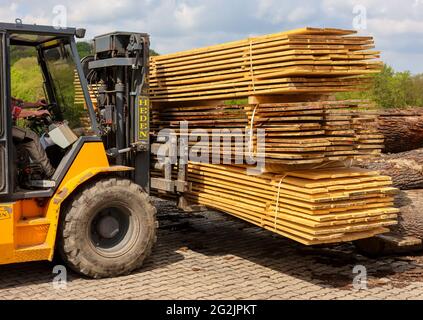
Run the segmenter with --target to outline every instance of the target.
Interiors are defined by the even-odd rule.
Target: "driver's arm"
[[[47,106],[47,104],[45,100],[43,99],[41,99],[35,102],[26,102],[22,100],[17,100],[22,103],[21,104],[22,108],[25,109],[35,108]]]
[[[46,110],[26,110],[24,109],[29,109],[46,106],[47,105],[45,101],[46,100],[41,99],[36,102],[26,102],[20,99],[19,99],[12,97],[12,102],[13,104],[18,106],[22,109],[19,114],[17,118],[25,118],[34,116],[36,117],[40,117],[44,115],[49,115],[49,112]]]

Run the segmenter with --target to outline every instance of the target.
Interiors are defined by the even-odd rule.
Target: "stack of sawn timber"
[[[227,99],[267,94],[318,93],[353,91],[367,86],[369,82],[369,75],[380,71],[381,63],[375,59],[379,58],[379,52],[373,50],[374,42],[372,37],[354,36],[355,31],[332,29],[305,28],[287,32],[251,38],[240,41],[171,54],[150,57],[150,92],[152,100],[158,102]]]
[[[74,104],[77,105],[83,105],[85,109],[87,109],[84,95],[79,77],[79,76],[76,70],[75,69],[74,76]],[[91,101],[94,107],[95,109],[97,105],[98,85],[96,84],[92,84],[88,83],[88,89],[90,96]]]
[[[186,196],[189,200],[230,214],[259,226],[306,245],[312,245],[350,241],[369,237],[389,231],[386,227],[396,224],[398,210],[393,207],[393,196],[398,189],[393,188],[391,179],[373,171],[355,168],[337,168],[276,173],[267,173],[256,176],[248,175],[244,167],[190,163],[189,168],[189,181],[193,183],[192,190]]]
[[[375,121],[376,116],[368,114],[364,115],[358,112],[358,108],[363,106],[357,101],[320,101],[316,102],[292,103],[272,103],[253,105],[227,105],[169,106],[164,104],[157,108],[153,109],[153,122],[156,129],[172,128],[179,134],[180,121],[187,121],[190,134],[199,129],[211,136],[220,134],[216,131],[221,130],[221,154],[236,156],[261,156],[265,157],[267,163],[273,163],[289,165],[318,164],[332,161],[363,160],[372,156],[379,155],[383,146],[383,136],[378,133],[376,127],[368,124]],[[264,145],[258,140],[258,129],[263,129]],[[209,147],[211,155],[213,152],[210,139],[203,144]],[[237,147],[234,142],[240,137],[241,150]],[[223,139],[225,135],[232,136],[233,140]],[[191,145],[201,145],[196,141],[191,141]],[[231,144],[227,149],[225,142]]]
[[[393,197],[397,190],[393,188],[391,179],[374,171],[350,167],[346,160],[358,160],[379,155],[384,142],[375,125],[375,115],[359,113],[360,101],[327,101],[327,94],[346,91],[356,91],[366,87],[372,74],[380,71],[379,53],[373,50],[373,38],[352,36],[355,31],[306,28],[283,33],[258,37],[236,42],[151,58],[150,63],[150,92],[153,103],[153,129],[173,128],[178,134],[181,121],[188,121],[190,131],[202,129],[203,134],[214,135],[213,129],[241,130],[242,136],[250,142],[248,150],[241,150],[243,155],[252,152],[255,157],[265,151],[266,167],[263,174],[251,175],[251,168],[244,165],[209,164],[190,162],[188,168],[188,179],[193,187],[185,196],[189,201],[222,211],[306,245],[326,244],[363,239],[388,231],[387,227],[396,224],[398,210],[394,208]],[[243,105],[223,105],[215,101],[261,95],[278,95],[271,102]],[[265,129],[265,149],[260,151],[256,129]],[[286,94],[297,94],[295,101],[314,101],[292,103]],[[309,99],[311,95],[321,96],[322,102]],[[230,149],[232,155],[240,150]],[[250,128],[254,134],[245,134]],[[153,171],[153,176],[159,176],[159,172]],[[192,147],[198,141],[191,141]]]

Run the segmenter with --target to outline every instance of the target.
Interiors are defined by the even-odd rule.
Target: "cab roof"
[[[34,46],[60,38],[71,37],[75,36],[77,33],[77,28],[56,28],[52,26],[37,25],[33,25],[17,23],[0,23],[0,31],[8,32],[10,35],[11,42],[15,44]]]

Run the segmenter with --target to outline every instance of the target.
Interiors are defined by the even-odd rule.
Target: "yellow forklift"
[[[94,39],[95,55],[81,62],[78,53],[75,38],[83,38],[86,30],[70,28],[60,29],[48,26],[0,23],[0,228],[0,265],[33,261],[52,260],[56,250],[71,269],[87,276],[97,278],[117,276],[127,274],[139,267],[150,253],[156,240],[156,210],[149,200],[150,178],[150,152],[148,78],[149,38],[147,34],[119,32],[99,36]],[[11,50],[13,46],[31,48],[37,53],[37,59],[43,78],[44,89],[47,102],[45,108],[50,115],[41,119],[27,118],[24,124],[40,135],[42,144],[55,171],[52,177],[44,177],[37,163],[26,154],[21,152],[12,135],[14,125],[11,108]],[[72,108],[73,81],[75,70],[80,83],[91,128],[78,136],[71,128],[66,118],[68,108]],[[97,104],[94,109],[90,96],[87,79],[91,79],[98,84]]]

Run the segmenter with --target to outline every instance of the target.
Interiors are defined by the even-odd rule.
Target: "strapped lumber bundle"
[[[167,128],[171,128],[177,130],[180,126],[180,121],[188,121],[189,128],[194,129],[201,129],[208,130],[211,134],[211,129],[215,128],[228,129],[235,128],[245,129],[248,124],[248,118],[243,105],[220,105],[176,106],[164,106],[153,108],[152,113],[152,121],[158,130]]]
[[[379,135],[375,126],[369,126],[369,121],[374,121],[376,116],[360,114],[357,109],[362,106],[359,101],[320,101],[316,102],[286,103],[271,103],[252,105],[167,106],[163,105],[153,110],[153,122],[156,130],[167,128],[174,129],[178,135],[181,121],[187,121],[190,134],[199,129],[211,137],[218,134],[217,129],[221,130],[221,153],[230,153],[233,159],[236,155],[254,157],[261,156],[265,157],[267,163],[275,163],[288,165],[313,164],[333,161],[362,160],[380,154],[383,144],[383,136]],[[241,138],[242,148],[236,148],[233,140],[228,140],[231,144],[230,149],[223,150],[225,146],[224,135],[233,137],[237,136]],[[258,140],[259,129],[263,129],[264,149]],[[211,140],[204,142],[204,146],[213,154]],[[199,145],[198,141],[191,141],[190,145]]]
[[[374,44],[373,37],[353,36],[357,31],[334,29],[305,28],[286,32],[256,37],[229,43],[171,54],[151,57],[150,62],[150,94],[153,101],[160,102],[226,99],[256,95],[303,93],[307,94],[318,93],[354,91],[368,86],[370,75],[380,71],[379,52],[373,50]]]
[[[387,231],[386,227],[396,224],[398,210],[393,207],[394,195],[397,191],[392,185],[391,179],[376,172],[357,168],[337,168],[295,171],[280,173],[266,173],[256,176],[247,175],[245,167],[190,163],[188,171],[193,190],[185,196],[189,200],[230,214],[259,226],[306,245],[312,245],[350,241],[370,237]]]

